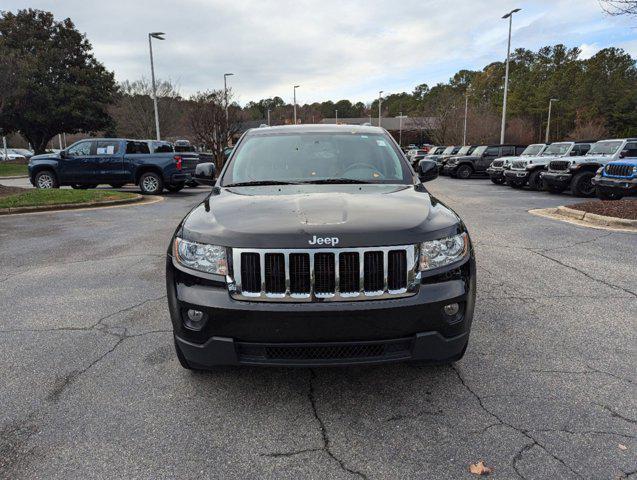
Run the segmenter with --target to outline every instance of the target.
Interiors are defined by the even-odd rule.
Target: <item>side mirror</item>
[[[619,155],[619,158],[624,158],[628,156],[629,151],[627,150],[622,150]]]
[[[69,158],[69,156],[66,150],[61,150],[59,153],[60,158],[63,159]]]
[[[438,165],[435,161],[424,159],[419,162],[417,171],[420,182],[425,182],[433,180],[438,177]]]
[[[210,162],[202,163],[197,165],[195,170],[194,179],[197,183],[204,185],[214,185],[215,181],[215,164]]]
[[[568,155],[571,156],[578,156],[578,153],[580,153],[576,150],[571,150],[570,154]]]

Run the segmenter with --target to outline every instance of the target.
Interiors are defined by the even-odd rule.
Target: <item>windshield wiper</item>
[[[347,178],[329,178],[327,179],[321,179],[304,181],[301,183],[308,184],[368,184],[373,183],[363,180]]]
[[[295,185],[299,182],[292,182],[272,180],[261,180],[263,181],[240,182],[223,185],[223,187],[230,187],[253,186],[260,186],[281,185]]]

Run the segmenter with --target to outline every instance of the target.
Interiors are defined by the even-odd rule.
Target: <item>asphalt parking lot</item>
[[[164,255],[173,230],[186,211],[202,199],[205,189],[187,189],[154,204],[0,217],[0,403],[0,478],[394,478],[443,479],[476,478],[467,472],[469,464],[482,460],[494,470],[492,478],[561,479],[634,477],[636,469],[635,322],[637,315],[637,237],[633,234],[590,229],[528,214],[526,210],[572,203],[572,198],[494,186],[487,180],[460,181],[441,177],[427,187],[464,217],[477,249],[478,299],[468,353],[453,367],[419,367],[410,365],[325,369],[232,368],[205,374],[183,371],[174,354],[164,288]]]

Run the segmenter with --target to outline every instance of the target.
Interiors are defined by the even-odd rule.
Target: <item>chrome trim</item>
[[[389,298],[397,298],[411,296],[417,293],[420,283],[420,276],[418,270],[418,250],[416,245],[351,248],[288,249],[266,249],[232,248],[231,253],[232,260],[230,273],[226,278],[231,297],[238,300],[270,302],[299,302],[352,301],[375,300]],[[316,293],[314,289],[315,281],[314,256],[319,253],[334,253],[335,269],[335,291],[328,293]],[[309,254],[310,282],[310,293],[290,293],[290,255],[295,253]],[[274,293],[266,292],[265,281],[265,255],[271,253],[284,254],[285,278],[286,293]],[[369,292],[364,290],[364,254],[371,251],[383,251],[384,289],[379,291]],[[261,292],[244,292],[241,287],[241,257],[242,253],[255,253],[260,255],[261,283]],[[341,253],[357,253],[359,257],[359,292],[340,292],[340,257]],[[396,290],[388,290],[388,253],[394,250],[404,250],[406,254],[407,270],[407,287]]]

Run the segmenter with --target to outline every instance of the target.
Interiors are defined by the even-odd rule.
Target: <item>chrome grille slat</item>
[[[415,245],[385,247],[298,249],[232,249],[232,271],[227,278],[230,293],[233,298],[254,301],[287,301],[296,302],[370,300],[414,295],[418,291],[419,279],[416,257],[417,251]],[[286,271],[280,272],[281,266]]]

